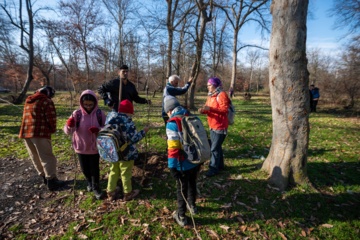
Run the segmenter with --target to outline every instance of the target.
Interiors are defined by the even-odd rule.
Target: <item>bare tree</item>
[[[215,5],[224,11],[228,19],[233,30],[232,66],[232,72],[230,88],[231,87],[235,90],[235,85],[237,69],[237,60],[238,52],[242,49],[248,47],[255,47],[262,48],[258,46],[253,44],[247,44],[239,45],[239,33],[243,26],[248,23],[251,22],[257,23],[260,27],[261,30],[267,30],[268,22],[265,17],[265,7],[269,0],[260,0],[256,1],[250,0],[234,0],[236,1],[231,1],[225,6],[219,5]]]
[[[5,2],[0,5],[0,6],[4,11],[10,20],[12,25],[16,27],[20,32],[20,48],[26,52],[28,58],[27,60],[28,62],[27,75],[25,83],[19,95],[14,101],[15,104],[19,104],[23,102],[26,96],[27,91],[33,78],[34,58],[34,42],[33,44],[34,36],[34,17],[37,11],[33,12],[32,0],[25,0],[25,8],[26,16],[27,20],[25,22],[24,18],[23,5],[22,1],[19,1],[18,11],[19,9],[18,19],[14,18]]]
[[[60,12],[62,13],[64,20],[64,35],[66,35],[74,49],[76,49],[82,53],[84,59],[85,65],[86,78],[87,88],[90,88],[90,82],[91,84],[90,75],[90,52],[95,49],[96,49],[95,36],[96,29],[103,25],[104,23],[101,17],[101,12],[99,6],[95,0],[69,0],[68,2],[60,1]]]
[[[269,70],[270,74],[269,78],[272,112],[273,133],[271,146],[269,154],[263,164],[262,169],[269,174],[269,181],[281,190],[285,190],[290,184],[303,184],[308,181],[307,174],[307,158],[309,139],[309,90],[308,86],[309,78],[309,74],[307,69],[306,48],[306,39],[307,31],[306,24],[308,5],[308,0],[301,1],[293,0],[278,0],[272,1],[271,8],[271,12],[273,19],[270,46],[270,63]]]
[[[350,34],[351,33],[358,33],[360,29],[360,4],[359,0],[333,0],[334,4],[332,8],[330,10],[330,14],[337,17],[337,19],[335,23],[335,28],[348,28]]]

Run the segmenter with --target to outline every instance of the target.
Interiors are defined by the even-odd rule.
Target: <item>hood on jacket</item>
[[[177,115],[185,115],[189,114],[189,111],[183,107],[181,106],[177,106],[173,111],[170,118],[171,118]]]
[[[47,95],[39,92],[38,92],[34,93],[35,94],[29,96],[28,98],[27,96],[26,103],[32,103],[38,100],[43,99],[49,99]]]
[[[82,92],[80,96],[79,101],[80,108],[83,113],[86,113],[86,111],[84,107],[83,108],[81,100],[84,95],[92,95],[94,97],[95,103],[93,110],[94,111],[96,111],[98,108],[98,99],[95,93],[91,90],[87,89]]]

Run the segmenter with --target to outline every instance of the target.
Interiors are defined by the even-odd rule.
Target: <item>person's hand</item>
[[[151,100],[147,100],[147,104],[151,105],[151,103],[152,105]]]
[[[204,106],[203,109],[205,111],[209,111],[210,109],[210,107],[208,106]]]
[[[146,134],[149,130],[149,127],[147,126],[145,126],[143,130],[145,131]]]
[[[67,121],[66,123],[68,127],[73,128],[75,125],[75,119],[72,117],[70,117]]]
[[[203,108],[199,108],[198,111],[200,114],[203,114],[203,110],[204,112]]]
[[[88,129],[91,133],[97,133],[101,130],[97,127],[93,126]]]
[[[188,81],[188,82],[190,85],[193,81],[193,77],[190,77]]]
[[[170,172],[172,176],[176,179],[179,179],[181,176],[181,172],[176,169],[177,168],[170,168]]]

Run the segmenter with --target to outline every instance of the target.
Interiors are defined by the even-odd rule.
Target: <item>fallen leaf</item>
[[[327,228],[332,228],[334,226],[330,224],[323,224],[320,226]]]
[[[282,233],[278,231],[278,233],[283,240],[287,240],[287,237]]]
[[[219,235],[214,231],[210,229],[206,229],[207,233],[208,232],[211,239],[219,239]]]
[[[230,228],[229,226],[224,225],[220,225],[220,228],[224,229],[227,233]]]

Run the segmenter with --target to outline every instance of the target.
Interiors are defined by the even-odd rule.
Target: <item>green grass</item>
[[[271,144],[272,130],[270,98],[266,96],[255,96],[249,101],[245,101],[240,97],[236,97],[233,101],[237,111],[235,124],[229,127],[229,133],[224,143],[226,169],[224,173],[210,179],[203,178],[203,173],[208,167],[203,167],[198,183],[200,195],[198,205],[200,213],[194,217],[198,234],[203,239],[239,239],[243,238],[254,239],[353,239],[359,239],[360,219],[360,163],[360,127],[358,118],[349,118],[340,112],[333,113],[324,110],[319,102],[319,112],[310,115],[310,137],[308,163],[308,177],[318,191],[309,186],[297,186],[285,192],[278,192],[266,182],[267,175],[259,169],[263,161],[261,157],[266,157]],[[150,184],[142,189],[139,198],[134,201],[118,205],[110,211],[101,211],[103,201],[94,201],[90,193],[85,193],[86,197],[79,207],[86,212],[86,226],[76,232],[73,228],[83,222],[73,222],[64,236],[56,236],[52,239],[80,239],[82,234],[92,239],[195,239],[197,236],[193,228],[182,228],[176,225],[171,217],[171,213],[176,209],[175,184],[167,169],[160,175],[150,179]],[[141,152],[148,151],[154,154],[165,154],[166,140],[165,128],[161,117],[161,96],[152,98],[153,105],[149,110],[146,105],[136,104],[134,120],[139,129],[150,123],[151,129],[146,139],[137,144]],[[0,104],[1,131],[0,158],[13,157],[24,159],[28,158],[23,142],[17,138],[21,121],[22,107],[18,108],[5,104]],[[55,98],[58,116],[58,130],[52,139],[55,153],[61,163],[65,164],[71,162],[74,154],[70,146],[72,140],[61,131],[67,118],[75,108],[64,104],[65,95],[59,93]],[[205,101],[206,95],[197,93],[195,105],[200,107]],[[74,199],[69,196],[65,203],[70,205]],[[108,170],[102,162],[103,176]],[[200,117],[207,127],[205,115]],[[102,187],[106,188],[106,182],[102,182]],[[106,109],[100,102],[101,109]],[[79,172],[78,178],[83,179]]]

